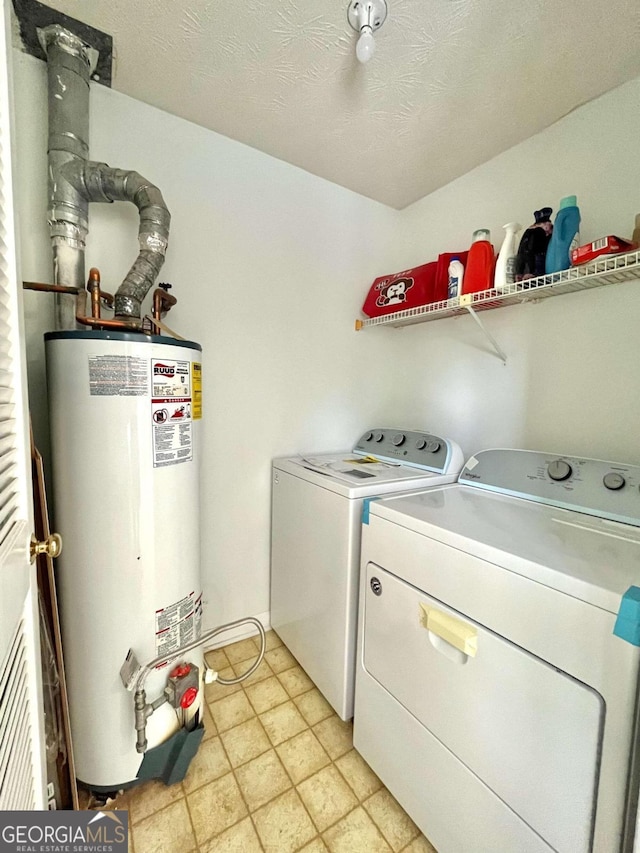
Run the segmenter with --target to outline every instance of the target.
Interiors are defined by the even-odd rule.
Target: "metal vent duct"
[[[48,63],[49,141],[49,219],[54,265],[54,283],[85,290],[85,243],[88,230],[88,206],[90,202],[130,201],[137,206],[140,214],[139,238],[140,252],[115,295],[115,316],[124,320],[140,318],[142,301],[152,286],[163,264],[169,236],[170,214],[159,189],[135,171],[127,171],[89,160],[89,82],[96,53],[78,37],[58,24],[43,29],[40,35]],[[75,301],[72,295],[56,294],[56,328],[75,329]]]

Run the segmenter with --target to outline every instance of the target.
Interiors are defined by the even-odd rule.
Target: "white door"
[[[16,226],[13,205],[11,148],[12,105],[11,98],[11,53],[9,1],[3,0],[0,21],[0,810],[44,808],[45,778],[43,751],[37,601],[35,566],[29,564],[29,542],[33,528],[32,495],[22,320],[21,287],[17,261]]]

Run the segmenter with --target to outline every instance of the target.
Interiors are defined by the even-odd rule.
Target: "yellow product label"
[[[192,419],[194,420],[202,418],[202,364],[197,362],[192,362],[191,367],[192,395]]]

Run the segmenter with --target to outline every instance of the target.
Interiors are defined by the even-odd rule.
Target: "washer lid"
[[[457,479],[457,473],[454,469],[450,474],[437,474],[424,469],[393,462],[367,462],[365,457],[359,457],[350,450],[342,453],[322,454],[311,454],[295,457],[276,459],[273,463],[275,469],[286,472],[351,499],[369,497],[392,493],[401,490],[407,491],[413,489],[417,490],[453,482]]]
[[[530,501],[457,484],[437,488],[421,493],[385,499],[371,504],[369,515],[387,520],[616,614],[619,609],[621,596],[640,580],[640,530],[636,527]],[[399,559],[400,575],[402,563]]]

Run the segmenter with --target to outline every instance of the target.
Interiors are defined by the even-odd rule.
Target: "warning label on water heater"
[[[148,379],[146,371],[146,361],[142,358],[124,355],[107,354],[88,357],[90,396],[145,396],[148,392]]]
[[[164,608],[157,610],[155,615],[156,653],[157,657],[169,654],[200,637],[201,625],[202,593],[197,598],[193,590],[188,596]]]
[[[191,374],[192,386],[193,420],[202,419],[202,364],[194,361],[191,365],[192,372]]]
[[[160,467],[178,464],[191,460],[193,456],[192,407],[190,362],[186,361],[163,360],[153,359],[151,363],[152,390],[151,411],[153,434],[153,467]]]

